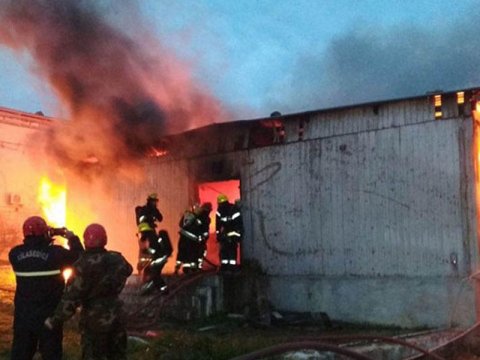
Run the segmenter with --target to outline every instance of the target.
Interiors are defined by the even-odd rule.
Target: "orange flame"
[[[43,176],[40,181],[38,200],[42,208],[43,213],[48,224],[55,227],[62,227],[66,225],[66,186],[57,184],[50,180],[47,176]]]
[[[65,185],[56,184],[46,176],[43,176],[40,181],[38,196],[38,201],[41,205],[43,214],[48,224],[55,227],[64,227],[66,224],[66,194],[67,194]],[[71,275],[72,270],[66,268],[63,272],[63,276],[66,282]],[[67,247],[65,240],[62,246]]]
[[[473,133],[474,138],[473,145],[473,151],[475,155],[474,160],[474,166],[476,187],[475,196],[476,194],[477,217],[477,222],[480,221],[480,102],[476,100],[472,107],[473,126],[474,124]]]

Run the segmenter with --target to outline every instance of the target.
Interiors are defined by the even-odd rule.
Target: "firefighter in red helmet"
[[[73,272],[61,301],[55,310],[54,315],[46,320],[45,324],[48,328],[55,329],[74,314],[77,307],[81,306],[80,325],[82,337],[82,359],[109,359],[126,360],[127,336],[122,316],[122,303],[118,297],[133,269],[120,252],[106,250],[107,238],[106,230],[102,225],[93,223],[85,229],[84,236],[85,252],[73,266]]]
[[[72,232],[64,228],[60,229],[54,229],[49,227],[43,218],[35,215],[26,219],[23,225],[24,244],[13,247],[9,253],[9,259],[16,277],[16,289],[14,303],[15,307],[14,314],[12,353],[11,359],[31,360],[38,349],[43,359],[56,360],[62,359],[62,326],[51,331],[43,326],[44,320],[51,315],[61,298],[65,285],[65,281],[62,275],[63,270],[71,266],[83,251],[83,247],[78,237]],[[61,246],[53,244],[53,234],[60,235],[68,240],[69,250]]]

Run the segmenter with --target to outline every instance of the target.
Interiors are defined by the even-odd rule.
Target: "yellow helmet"
[[[140,232],[149,231],[153,230],[151,226],[147,223],[145,222],[143,222],[138,225],[138,231]]]
[[[221,194],[217,196],[217,202],[218,204],[223,203],[228,201],[228,197],[224,194]]]
[[[152,193],[148,195],[147,200],[152,200],[157,201],[159,200],[158,195],[157,193]]]

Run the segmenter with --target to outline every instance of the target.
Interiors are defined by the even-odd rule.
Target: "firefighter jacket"
[[[216,227],[217,241],[221,242],[226,240],[240,242],[243,234],[243,226],[241,214],[239,208],[235,205],[228,202],[225,202],[218,205],[216,216]]]
[[[68,239],[69,250],[61,246],[53,244],[43,237],[28,236],[24,239],[24,243],[11,249],[9,253],[9,259],[16,277],[16,283],[14,321],[15,325],[30,326],[43,326],[44,319],[51,315],[60,300],[65,287],[65,281],[62,274],[63,270],[72,265],[83,251],[83,247],[78,237],[74,235]]]
[[[179,223],[180,230],[179,231],[180,236],[189,240],[200,243],[204,241],[208,236],[208,224],[201,217],[190,211],[186,211],[182,217]]]
[[[160,230],[156,241],[151,245],[149,249],[149,253],[152,259],[151,265],[163,264],[167,262],[168,257],[170,257],[173,251],[173,249],[168,232],[165,230]]]
[[[77,307],[82,306],[80,321],[80,327],[85,330],[96,332],[109,332],[114,327],[122,322],[122,303],[118,297],[133,269],[121,253],[107,250],[103,248],[87,249],[73,266],[72,276],[69,280],[66,290],[51,319],[53,325],[57,325],[67,320],[74,314]]]
[[[200,228],[201,226],[201,233],[204,240],[204,241],[208,240],[209,236],[210,221],[209,212],[205,211],[203,211],[198,217],[201,223]]]
[[[161,222],[163,220],[163,216],[155,205],[147,204],[143,206],[138,206],[135,208],[136,218],[137,227],[139,232],[150,231],[154,231],[156,226],[155,221]]]

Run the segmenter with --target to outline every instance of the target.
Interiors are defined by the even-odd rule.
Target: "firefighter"
[[[164,267],[173,250],[168,232],[165,230],[160,230],[157,240],[149,249],[151,257],[142,274],[142,280],[141,295],[146,295],[157,289],[162,293],[166,294],[168,291],[167,285],[161,274]]]
[[[239,269],[239,265],[237,262],[237,250],[242,238],[243,232],[243,227],[241,213],[239,207],[235,204],[230,203],[227,196],[221,193],[217,198],[216,227],[217,242],[220,244],[220,271],[234,271]]]
[[[84,236],[85,252],[74,265],[72,275],[68,282],[66,290],[53,315],[45,320],[45,326],[50,329],[56,330],[67,320],[74,315],[77,308],[81,305],[81,312],[79,325],[81,332],[82,359],[95,360],[126,360],[127,335],[122,314],[122,303],[118,297],[133,270],[131,266],[119,252],[105,250],[107,242],[107,235],[104,227],[99,224],[91,224],[85,229]]]
[[[185,211],[179,222],[179,238],[177,256],[175,269],[175,273],[178,274],[180,268],[183,268],[183,272],[187,273],[199,270],[200,268],[200,263],[199,258],[201,257],[203,262],[203,252],[204,244],[208,235],[208,226],[206,229],[201,214],[204,210],[196,203],[192,208]]]
[[[43,359],[56,360],[62,359],[62,341],[63,333],[62,326],[52,330],[46,329],[43,325],[44,320],[51,315],[61,298],[65,286],[65,282],[62,272],[76,261],[83,250],[83,247],[78,237],[72,232],[62,228],[60,234],[68,240],[69,250],[61,246],[53,244],[52,229],[48,227],[44,219],[38,216],[33,216],[26,219],[23,225],[24,244],[12,248],[9,253],[9,259],[16,277],[16,289],[14,301],[13,341],[11,359],[16,360],[31,360],[38,349]]]
[[[200,232],[202,236],[202,240],[199,245],[197,254],[198,258],[198,268],[201,269],[203,268],[203,262],[206,257],[207,253],[207,242],[209,237],[210,219],[210,214],[212,210],[212,205],[209,201],[201,205],[198,211],[198,217],[201,222],[201,228]]]
[[[138,272],[141,273],[146,266],[152,261],[152,253],[151,249],[155,247],[158,240],[158,236],[156,231],[157,223],[163,221],[163,216],[157,207],[158,201],[158,195],[155,193],[151,193],[147,198],[145,205],[136,207],[135,210],[137,227],[139,238],[139,259],[137,265]]]

